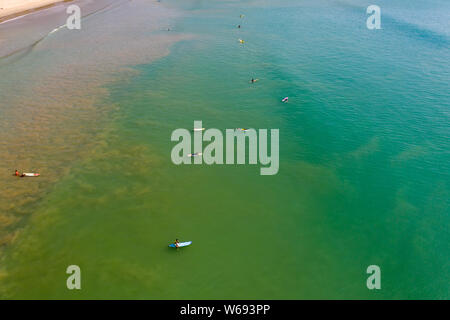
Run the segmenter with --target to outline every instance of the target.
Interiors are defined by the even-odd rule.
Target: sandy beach
[[[47,7],[59,2],[63,2],[65,0],[2,0],[0,3],[0,21],[8,20],[9,18],[13,18],[27,13],[36,10]]]

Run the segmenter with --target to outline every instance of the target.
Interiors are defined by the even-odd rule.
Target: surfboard
[[[189,242],[182,242],[178,244],[178,247],[183,247],[188,246],[192,244],[192,241],[187,241]],[[174,244],[170,244],[169,247],[176,248],[176,245]]]
[[[37,177],[41,175],[38,173],[23,173],[22,175],[25,177]]]

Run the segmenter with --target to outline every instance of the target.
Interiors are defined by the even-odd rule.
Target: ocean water
[[[169,0],[161,4],[181,13],[171,21],[169,33],[165,24],[151,33],[156,43],[170,34],[186,35],[170,46],[170,54],[150,63],[123,59],[126,70],[106,82],[97,72],[82,74],[88,79],[95,77],[101,95],[92,106],[99,118],[95,132],[78,145],[83,151],[56,180],[49,182],[40,198],[25,208],[30,217],[5,250],[0,276],[1,298],[252,299],[448,299],[450,295],[449,209],[450,67],[449,3],[444,1],[380,1],[382,30],[366,29],[366,1],[193,1]],[[171,161],[171,133],[178,128],[192,128],[195,120],[202,120],[203,127],[222,129],[244,127],[280,130],[280,169],[276,176],[260,176],[260,165],[174,165]],[[82,274],[82,290],[66,289],[66,267],[79,264]],[[382,290],[366,289],[367,269],[371,265],[380,265]],[[175,251],[166,247],[176,238],[194,241],[192,246]],[[134,23],[124,19],[121,38],[132,37],[127,31]],[[49,44],[54,56],[65,61],[58,51],[58,38]],[[15,63],[32,63],[34,54],[46,55],[44,48]],[[114,54],[104,51],[98,54],[114,66]],[[68,162],[51,160],[57,168]],[[252,77],[260,79],[255,85],[248,82]],[[63,160],[56,151],[48,154]],[[289,104],[279,101],[289,95]],[[107,14],[101,22],[109,22]]]

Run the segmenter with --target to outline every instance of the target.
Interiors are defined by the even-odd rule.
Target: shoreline
[[[17,0],[16,0],[10,2],[14,2],[19,3],[15,6],[11,7],[0,7],[0,24],[29,14],[38,11],[47,9],[64,2],[71,2],[74,0],[39,0],[31,1]]]

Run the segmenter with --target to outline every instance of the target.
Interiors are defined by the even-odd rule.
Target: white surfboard
[[[22,175],[26,177],[37,177],[41,175],[38,173],[23,173]]]

